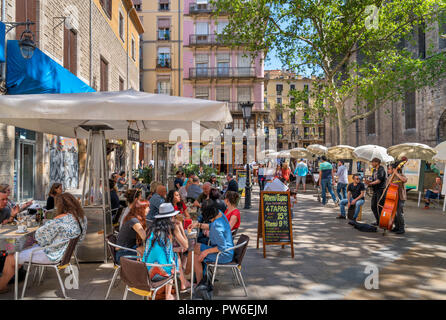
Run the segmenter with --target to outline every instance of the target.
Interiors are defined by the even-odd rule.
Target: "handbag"
[[[200,282],[198,284],[194,290],[193,296],[193,300],[212,300],[213,298],[213,286],[210,281],[205,275]]]

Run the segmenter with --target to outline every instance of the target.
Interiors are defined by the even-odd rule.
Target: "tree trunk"
[[[340,103],[336,103],[336,107],[338,115],[338,119],[339,137],[339,144],[342,145],[346,145],[347,143],[347,133],[348,135],[347,128],[348,128],[347,121],[345,117],[345,112],[342,104]]]

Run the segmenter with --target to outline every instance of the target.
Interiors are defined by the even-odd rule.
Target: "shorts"
[[[37,248],[41,248],[41,250],[37,250],[33,252],[32,259],[31,263],[48,264],[55,264],[56,262],[49,260],[49,259],[43,250],[40,246],[36,244],[32,247],[24,250],[18,253],[19,254],[18,259],[18,264],[22,266],[25,262],[29,262],[31,254],[31,252]]]
[[[306,185],[306,176],[296,176],[296,186],[300,184],[302,182],[303,185]]]

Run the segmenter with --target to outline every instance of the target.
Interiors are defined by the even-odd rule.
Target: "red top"
[[[231,232],[232,231],[239,228],[241,219],[240,215],[240,211],[238,209],[234,209],[234,210],[228,213],[228,209],[226,209],[225,214],[225,215],[229,222],[232,216],[236,216],[237,217],[237,221],[235,225],[231,228]]]
[[[176,205],[174,206],[174,210],[177,210],[181,212],[179,213],[185,215],[185,210],[186,212],[187,206],[183,203],[185,202],[181,202],[182,206],[182,208],[178,208],[178,206]]]
[[[290,176],[290,172],[291,172],[289,168],[285,169],[282,169],[282,177],[287,181],[289,181]]]

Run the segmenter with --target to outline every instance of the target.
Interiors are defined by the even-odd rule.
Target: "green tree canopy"
[[[218,15],[228,16],[229,23],[220,39],[233,47],[243,46],[249,51],[264,55],[272,49],[276,52],[284,67],[298,74],[309,71],[317,78],[310,93],[294,90],[289,93],[296,98],[290,108],[315,108],[310,113],[322,112],[324,116],[336,117],[340,133],[340,144],[346,143],[348,126],[357,120],[367,117],[387,101],[397,101],[403,98],[407,92],[436,84],[446,76],[446,52],[437,50],[437,43],[428,43],[425,53],[413,49],[419,34],[432,31],[438,32],[438,26],[446,22],[446,2],[442,0],[400,0],[396,1],[372,0],[219,0],[214,2]],[[307,107],[303,102],[308,99],[309,94],[314,103]]]

